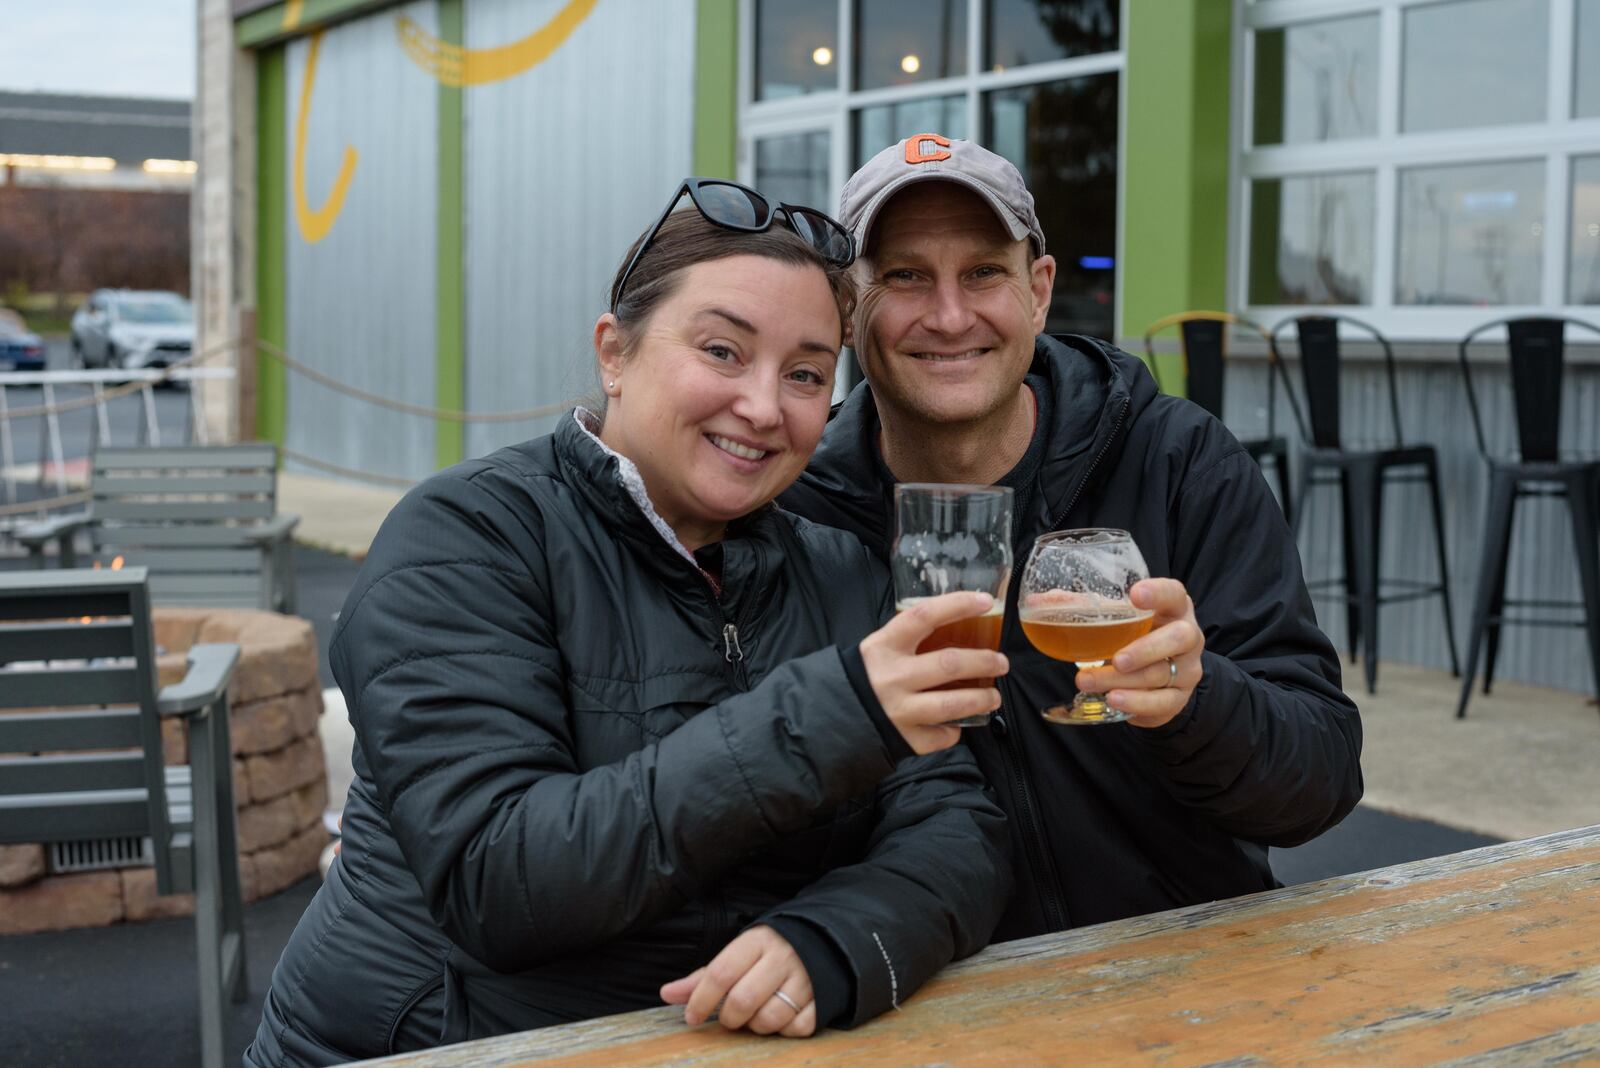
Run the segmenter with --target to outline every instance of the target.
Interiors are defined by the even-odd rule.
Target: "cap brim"
[[[894,179],[874,195],[865,208],[852,231],[858,255],[864,254],[867,248],[867,238],[876,217],[891,197],[908,186],[922,182],[943,181],[958,184],[980,195],[1003,223],[1014,241],[1031,237],[1032,231],[984,184],[961,172],[929,169],[915,170]]]

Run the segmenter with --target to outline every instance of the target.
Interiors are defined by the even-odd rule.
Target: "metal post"
[[[151,383],[147,379],[140,391],[143,398],[146,418],[147,442],[153,446],[161,445],[159,428]]]
[[[209,444],[209,434],[205,416],[203,393],[205,383],[201,378],[186,375],[190,397],[190,428],[185,442],[203,445]]]
[[[91,442],[90,449],[91,453],[101,444],[111,444],[111,437],[107,407],[104,397],[104,386],[102,382],[94,381],[93,388],[96,400],[96,420],[94,424],[96,435]]]
[[[15,503],[17,498],[15,470],[9,411],[5,385],[0,384],[0,467],[3,467],[7,503]]]
[[[44,386],[44,397],[47,409],[45,421],[51,448],[57,466],[57,486],[61,495],[66,495],[69,489],[65,469],[65,460],[59,424],[59,414],[55,409],[55,396],[53,384],[47,382]],[[40,485],[43,484],[44,470],[41,462]]]

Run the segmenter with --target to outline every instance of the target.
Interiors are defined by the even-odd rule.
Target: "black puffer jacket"
[[[658,985],[694,970],[752,922],[784,917],[821,932],[848,964],[856,991],[846,1019],[855,1023],[887,1009],[944,964],[985,944],[1010,892],[1010,865],[1002,816],[965,750],[895,762],[846,673],[841,653],[878,625],[887,604],[887,575],[854,538],[768,507],[734,525],[722,546],[720,602],[694,563],[658,533],[622,482],[617,459],[569,417],[556,433],[441,472],[409,493],[386,521],[343,612],[330,655],[356,730],[355,779],[345,813],[345,848],[277,965],[251,1065],[329,1063],[418,1041],[418,1013],[443,1013],[445,1041],[659,1005]]]
[[[1018,890],[994,937],[1008,939],[1253,892],[1274,885],[1264,847],[1300,844],[1339,822],[1362,796],[1358,710],[1342,692],[1336,652],[1316,624],[1292,537],[1255,464],[1222,424],[1188,401],[1161,395],[1140,360],[1090,337],[1040,338],[1031,372],[1048,381],[1053,415],[1028,514],[1016,517],[1016,562],[1003,640],[1012,668],[1000,684],[1004,708],[988,729],[967,731],[967,741],[1007,810],[1018,874]],[[1022,567],[1034,537],[1055,529],[1110,526],[1131,531],[1153,574],[1184,581],[1206,638],[1203,680],[1186,710],[1162,728],[1054,726],[1039,718],[1038,709],[1073,696],[1074,668],[1038,654],[1020,631],[1015,608]],[[884,556],[892,538],[892,488],[877,452],[878,419],[870,391],[862,384],[837,411],[807,472],[782,498],[784,505],[815,520],[851,530]]]

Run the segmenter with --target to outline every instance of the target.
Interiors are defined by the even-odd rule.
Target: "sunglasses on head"
[[[703,218],[716,225],[730,230],[753,233],[766,231],[779,221],[809,244],[830,264],[841,267],[848,266],[855,257],[854,240],[840,223],[824,213],[812,208],[784,203],[773,203],[754,189],[724,179],[688,178],[681,183],[627,264],[612,294],[611,310],[615,312],[632,273],[686,191]]]

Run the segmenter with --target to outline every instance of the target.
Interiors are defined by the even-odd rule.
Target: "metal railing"
[[[234,368],[191,366],[191,359],[164,369],[0,372],[0,463],[6,504],[13,510],[18,507],[18,471],[13,426],[17,420],[40,417],[37,484],[43,488],[52,465],[56,476],[57,497],[28,502],[21,510],[45,509],[67,502],[61,498],[71,497],[60,420],[62,413],[92,408],[90,450],[112,438],[109,406],[114,400],[137,394],[142,402],[142,418],[137,424],[136,444],[160,445],[163,437],[154,397],[154,386],[166,381],[194,382],[235,378]],[[190,388],[187,424],[180,436],[167,435],[167,439],[200,444],[210,443],[204,404],[204,390]],[[8,390],[15,387],[39,387],[42,393],[43,404],[12,409]],[[87,396],[58,400],[58,387],[85,386],[90,390]]]

